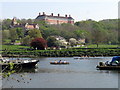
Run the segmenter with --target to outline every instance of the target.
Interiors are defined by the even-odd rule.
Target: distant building
[[[19,24],[16,19],[15,16],[12,20],[11,25],[14,26],[19,25]]]
[[[39,29],[39,28],[38,24],[29,24],[27,23],[26,22],[25,27],[27,30],[32,29]]]
[[[51,15],[46,15],[44,11],[42,15],[39,13],[40,14],[36,17],[36,21],[37,20],[45,21],[47,24],[56,24],[69,23],[73,25],[74,23],[74,19],[69,15],[70,16],[64,15],[66,16],[60,16],[60,14],[59,14],[56,16],[52,15],[54,14],[52,12]]]
[[[39,28],[38,24],[27,24],[29,23],[22,24],[18,23],[15,17],[12,19],[12,21],[10,27],[13,28],[20,27],[26,30],[35,29],[39,29]]]

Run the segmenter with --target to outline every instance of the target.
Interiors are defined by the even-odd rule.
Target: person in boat
[[[110,65],[120,65],[120,56],[115,56],[112,58],[112,62],[111,60]]]
[[[66,63],[68,62],[64,60],[63,62]]]
[[[58,63],[61,63],[61,60],[59,60]]]
[[[58,63],[56,60],[53,62]]]

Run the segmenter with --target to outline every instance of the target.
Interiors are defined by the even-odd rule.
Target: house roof
[[[71,16],[67,17],[62,16],[58,16],[46,15],[38,15],[36,19],[40,17],[46,16],[44,17],[46,17],[59,18],[69,19],[73,19]]]

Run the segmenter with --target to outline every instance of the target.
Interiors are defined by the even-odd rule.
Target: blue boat
[[[98,63],[100,64],[95,67],[101,70],[120,70],[120,56],[114,56],[111,61],[101,62]]]

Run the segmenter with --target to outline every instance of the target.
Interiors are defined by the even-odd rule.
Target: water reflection
[[[38,68],[32,68],[30,69],[22,69],[17,72],[18,73],[37,73],[38,72]]]

